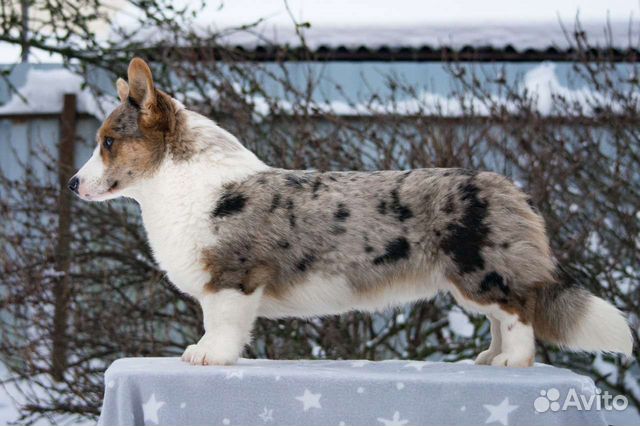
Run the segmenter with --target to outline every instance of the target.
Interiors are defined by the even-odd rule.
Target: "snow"
[[[566,47],[567,43],[560,22],[570,31],[578,14],[591,40],[600,45],[607,43],[604,27],[608,18],[611,23],[613,44],[625,47],[629,42],[629,18],[640,15],[639,3],[628,0],[614,0],[606,2],[595,0],[516,2],[508,0],[455,0],[447,3],[447,7],[434,0],[355,0],[346,2],[339,0],[289,0],[290,14],[283,0],[265,0],[258,2],[251,0],[211,1],[202,9],[187,0],[180,0],[175,5],[188,7],[197,12],[193,28],[197,32],[213,31],[224,32],[230,29],[258,23],[248,31],[234,32],[226,38],[227,43],[251,46],[263,43],[264,39],[283,44],[299,44],[291,16],[300,23],[309,23],[311,27],[303,31],[309,47],[346,45],[353,47],[363,45],[371,47],[386,46],[437,46],[448,45],[456,47],[466,45],[503,47],[509,45],[519,48],[546,48],[550,46]],[[131,30],[138,26],[139,11],[131,6],[122,9],[112,17],[117,26]],[[144,31],[136,35],[143,41],[162,36]],[[115,36],[103,34],[107,39]],[[632,28],[637,33],[637,24]]]
[[[13,93],[11,97],[4,105],[0,106],[0,114],[12,115],[16,114],[43,113],[60,113],[62,108],[64,94],[73,93],[77,94],[77,112],[82,113],[87,113],[101,119],[105,117],[105,113],[114,108],[116,104],[115,96],[108,98],[97,98],[88,87],[83,87],[83,77],[63,68],[58,68],[46,70],[41,70],[30,68],[27,72],[26,82],[23,86],[17,88],[20,95]]]
[[[11,422],[17,420],[19,414],[13,399],[9,393],[8,389],[4,386],[0,385],[0,425],[7,425]],[[9,373],[5,365],[0,361],[0,382],[7,379]]]
[[[470,321],[467,315],[456,307],[454,307],[448,314],[449,326],[450,330],[454,333],[461,336],[465,337],[469,337],[473,336],[474,330],[474,325]]]
[[[19,405],[27,403],[27,400],[21,391],[25,391],[44,401],[49,399],[51,395],[48,390],[43,388],[41,385],[47,385],[51,386],[52,382],[49,376],[42,376],[34,377],[32,383],[22,380],[4,385],[0,384],[0,425],[8,425],[18,420],[20,415],[18,409]],[[76,426],[95,426],[95,421],[87,419],[77,419],[71,423],[62,421],[64,416],[60,416],[54,415],[54,424],[73,424]],[[0,363],[0,382],[9,378],[11,374],[1,360]],[[34,426],[47,426],[53,424],[46,418],[40,418],[34,424]]]
[[[433,92],[429,90],[421,90],[415,97],[400,99],[391,103],[383,97],[370,102],[349,102],[339,99],[334,99],[324,102],[319,101],[311,102],[310,108],[319,112],[341,115],[361,115],[384,114],[411,115],[415,114],[428,115],[461,116],[471,114],[479,116],[485,116],[491,113],[486,102],[469,94],[462,97]],[[604,100],[585,86],[574,88],[563,85],[556,72],[556,63],[544,62],[526,72],[518,83],[517,92],[534,96],[534,105],[542,115],[553,115],[559,98],[566,101],[574,112],[588,115],[592,113],[593,107]],[[253,105],[257,117],[271,113],[271,103],[261,96],[246,96],[247,102]],[[496,106],[502,106],[510,111],[515,111],[517,107],[508,99],[495,94],[492,99]],[[280,112],[290,112],[295,108],[289,101],[280,99],[275,101]],[[614,101],[609,101],[609,105],[616,108]],[[640,103],[640,97],[634,100]]]

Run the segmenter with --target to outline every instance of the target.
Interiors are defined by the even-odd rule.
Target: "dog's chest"
[[[216,244],[216,238],[209,226],[208,214],[205,208],[207,204],[201,200],[192,202],[165,203],[164,208],[142,209],[142,216],[149,242],[155,258],[162,270],[166,271],[169,280],[181,290],[194,296],[198,295],[202,290],[204,285],[210,279],[210,275],[205,269],[202,262],[202,256],[203,250]]]

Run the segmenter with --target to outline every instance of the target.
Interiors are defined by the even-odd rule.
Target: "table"
[[[591,379],[567,370],[539,364],[529,369],[514,369],[474,365],[470,362],[451,363],[391,360],[378,362],[360,361],[286,361],[241,359],[235,366],[192,366],[175,358],[126,358],[115,361],[105,372],[105,395],[99,425],[108,426],[149,425],[288,425],[385,426],[490,424],[499,425],[606,425],[603,411],[594,410],[562,409],[565,398],[572,389],[587,398],[595,394],[595,386]]]

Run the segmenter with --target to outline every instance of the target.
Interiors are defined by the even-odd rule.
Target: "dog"
[[[265,164],[235,138],[212,121],[190,110],[154,86],[151,70],[143,60],[134,57],[128,68],[128,82],[118,78],[116,85],[120,103],[97,131],[97,144],[90,159],[69,182],[69,188],[84,200],[97,202],[125,196],[137,200],[155,259],[173,284],[196,299],[202,307],[205,334],[197,343],[187,347],[181,359],[195,365],[234,364],[249,341],[255,318],[310,317],[343,313],[351,310],[374,311],[431,298],[438,292],[450,292],[462,307],[489,317],[492,340],[488,349],[478,355],[476,364],[526,368],[534,363],[536,338],[573,350],[617,352],[631,356],[633,341],[626,319],[614,306],[584,290],[557,266],[552,255],[542,219],[526,195],[505,177],[491,172],[451,168],[364,172],[326,172],[276,169]]]

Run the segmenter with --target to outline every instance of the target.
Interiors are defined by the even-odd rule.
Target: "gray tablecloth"
[[[235,367],[191,366],[175,358],[129,358],[115,361],[105,373],[105,396],[99,424],[104,426],[145,425],[346,425],[380,425],[384,426],[493,424],[500,425],[606,425],[603,412],[596,410],[560,409],[564,398],[572,388],[579,395],[590,397],[596,391],[592,380],[567,370],[541,365],[527,369],[512,369],[473,365],[469,363],[440,363],[396,361],[373,362],[361,361],[293,361],[241,360]]]

